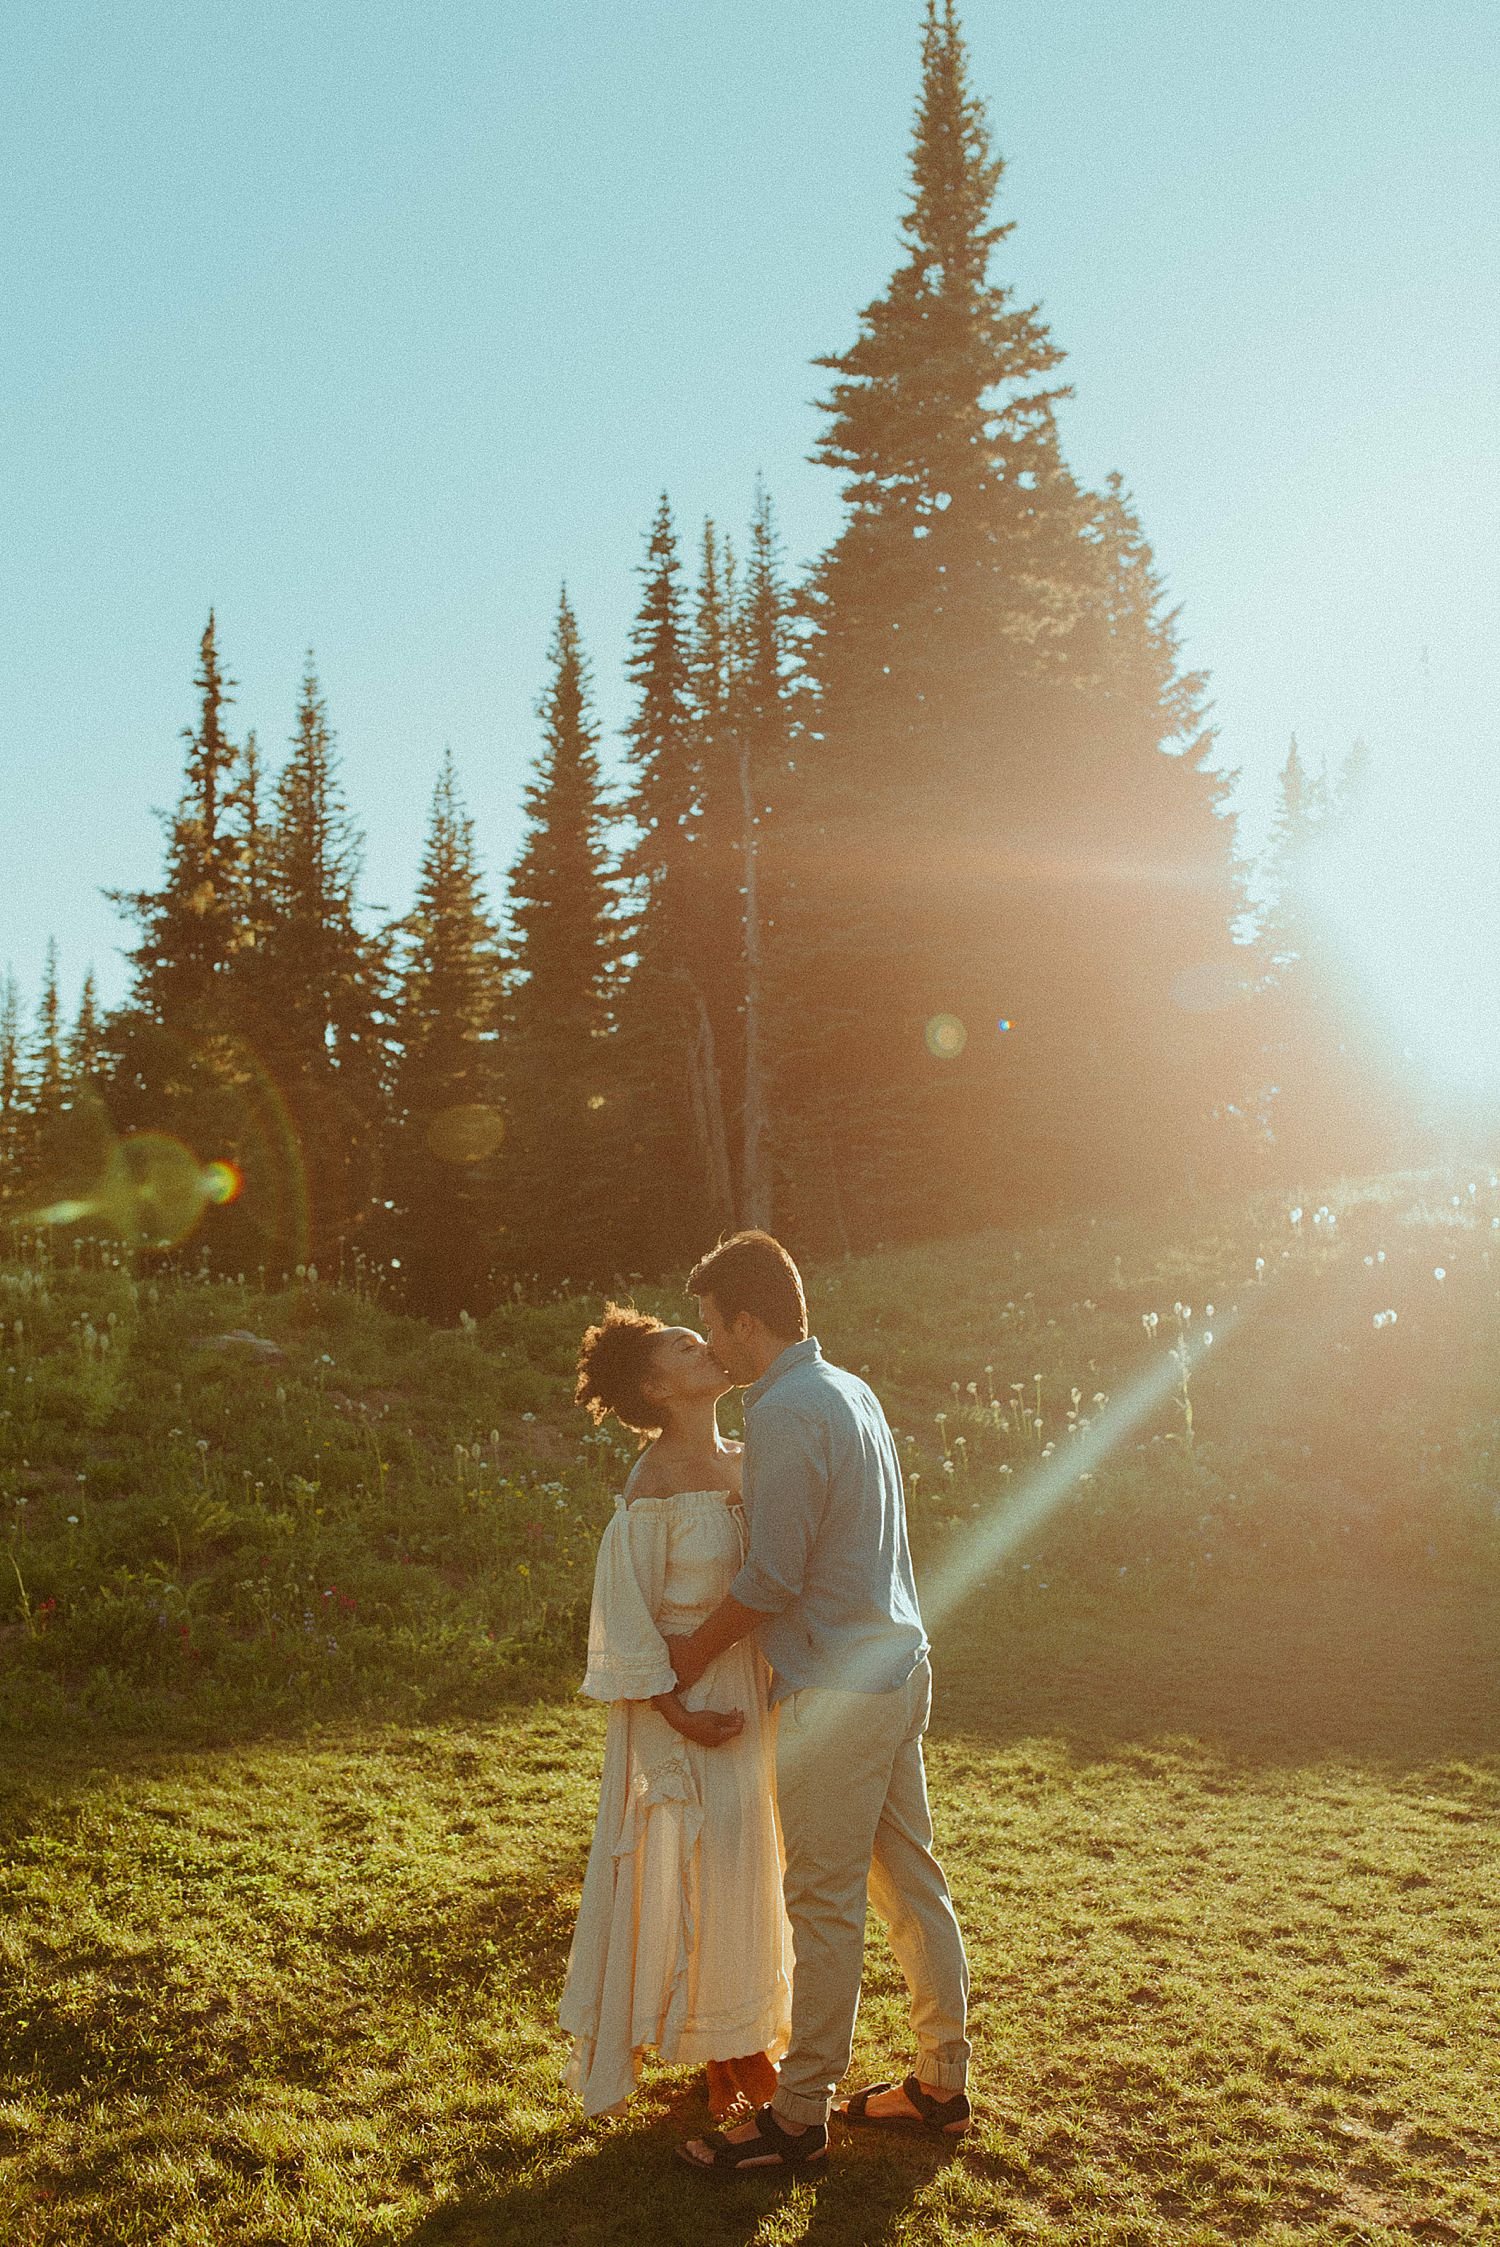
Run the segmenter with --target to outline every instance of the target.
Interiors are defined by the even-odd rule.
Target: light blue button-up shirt
[[[814,1337],[790,1346],[745,1393],[744,1501],[749,1531],[749,1555],[730,1589],[736,1601],[769,1617],[757,1635],[773,1670],[772,1700],[811,1687],[873,1693],[899,1689],[927,1652],[906,1532],[903,1486],[895,1445],[879,1401],[863,1380],[825,1360]]]

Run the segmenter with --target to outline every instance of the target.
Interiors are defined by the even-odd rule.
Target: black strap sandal
[[[892,2082],[881,2082],[864,2088],[833,2110],[839,2118],[855,2126],[918,2133],[956,2139],[966,2135],[972,2123],[972,2108],[965,2092],[959,2092],[944,2100],[934,2098],[913,2074],[908,2076],[899,2086],[915,2112],[910,2115],[881,2115],[868,2112],[870,2098],[897,2088]]]
[[[696,2173],[716,2177],[781,2170],[799,2172],[824,2169],[828,2161],[827,2125],[812,2125],[800,2134],[785,2131],[768,2105],[754,2112],[757,2137],[740,2143],[731,2142],[720,2130],[707,2130],[700,2142],[708,2149],[710,2160],[699,2160],[684,2143],[676,2148],[677,2158]]]

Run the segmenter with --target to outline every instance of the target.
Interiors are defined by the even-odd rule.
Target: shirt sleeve
[[[581,1693],[601,1701],[644,1700],[675,1690],[676,1680],[664,1640],[654,1620],[661,1603],[668,1560],[669,1528],[665,1507],[646,1499],[618,1508],[605,1530],[597,1558],[589,1627],[588,1660]]]
[[[824,1431],[794,1413],[761,1410],[745,1452],[745,1504],[749,1527],[749,1549],[746,1561],[731,1587],[731,1596],[743,1606],[771,1614],[780,1613],[802,1594],[809,1558],[823,1520],[829,1493],[829,1465]]]

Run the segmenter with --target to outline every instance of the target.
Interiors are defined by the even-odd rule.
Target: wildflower
[[[1446,1269],[1443,1267],[1435,1267],[1433,1275],[1435,1280],[1441,1282],[1445,1280],[1446,1276]]]
[[[67,1522],[69,1526],[79,1526],[79,1517],[75,1514],[67,1516]]]

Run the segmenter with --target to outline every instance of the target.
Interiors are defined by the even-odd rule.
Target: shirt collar
[[[755,1402],[785,1373],[797,1366],[818,1361],[822,1356],[816,1336],[810,1336],[785,1349],[756,1381],[749,1385],[744,1392],[744,1401],[747,1406]]]

